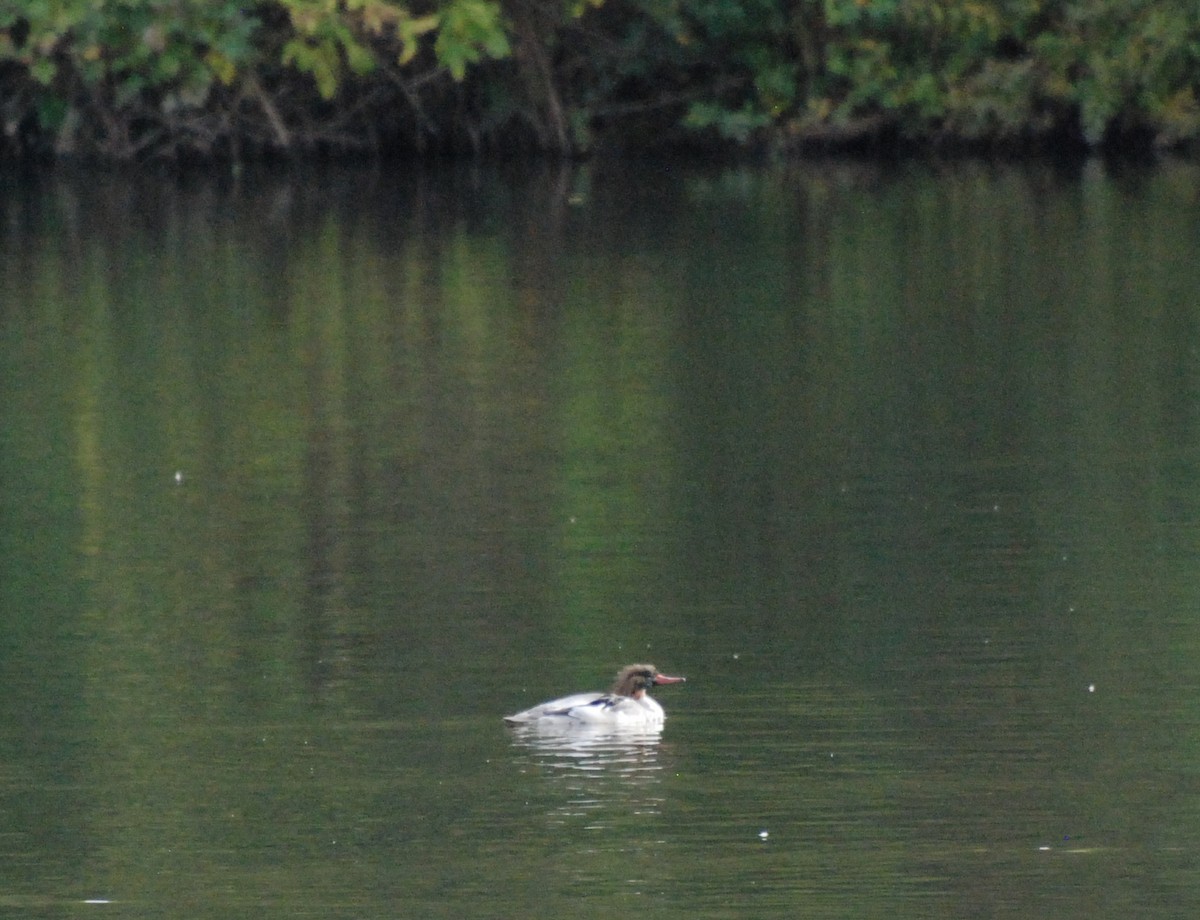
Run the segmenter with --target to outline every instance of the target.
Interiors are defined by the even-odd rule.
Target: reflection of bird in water
[[[608,693],[581,693],[555,699],[507,717],[505,721],[511,725],[570,726],[593,726],[626,729],[661,729],[665,716],[663,709],[646,691],[652,686],[682,682],[685,678],[663,675],[651,664],[636,664],[627,666],[618,673],[612,688]]]
[[[512,734],[513,746],[528,756],[517,758],[544,775],[558,791],[566,793],[566,800],[559,800],[551,812],[561,817],[588,816],[589,826],[596,827],[609,823],[604,816],[606,812],[644,814],[658,813],[662,800],[656,792],[664,766],[658,757],[662,726],[638,729],[603,727],[576,722],[541,720],[516,726]]]
[[[622,769],[636,769],[637,765],[655,759],[662,731],[661,727],[636,729],[617,729],[584,724],[548,723],[541,721],[516,726],[512,734],[514,745],[541,756],[536,759],[566,768],[585,770],[609,768]]]

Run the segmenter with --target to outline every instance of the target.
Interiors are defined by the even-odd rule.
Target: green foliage
[[[319,98],[333,102],[350,80],[367,78],[384,66],[438,68],[461,82],[470,66],[488,58],[502,58],[510,52],[507,28],[498,0],[430,0],[418,6],[395,0],[269,0],[255,5],[225,0],[0,0],[0,65],[10,65],[0,73],[0,93],[11,100],[1,111],[10,136],[17,120],[31,116],[51,135],[72,129],[77,117],[94,124],[93,141],[113,155],[126,155],[138,146],[130,131],[157,132],[155,122],[179,125],[181,112],[195,111],[194,121],[216,106],[236,104],[238,90],[249,92],[270,115],[276,138],[285,143],[289,133],[263,84],[285,85],[291,72],[310,78]],[[213,96],[226,87],[233,102],[222,103]]]
[[[949,138],[988,143],[1067,134],[1093,145],[1136,133],[1160,144],[1200,144],[1200,5],[1159,0],[790,0],[431,0],[62,0],[0,0],[0,137],[14,138],[31,122],[63,150],[85,133],[94,147],[120,157],[135,154],[150,136],[249,132],[284,147],[316,117],[370,131],[401,109],[413,113],[408,131],[436,134],[455,119],[469,118],[459,137],[526,124],[547,146],[589,145],[602,124],[643,118],[645,137],[662,136],[666,122],[700,137],[718,136],[745,146],[773,138],[849,137],[882,127],[912,139]]]
[[[243,68],[268,66],[262,49],[273,42],[263,35],[263,21],[284,16],[289,27],[278,44],[280,63],[311,75],[323,97],[332,99],[348,74],[361,76],[372,72],[383,57],[405,65],[417,57],[423,35],[438,32],[433,47],[437,62],[462,80],[470,63],[508,55],[510,48],[500,7],[496,0],[443,0],[419,12],[394,0],[281,0],[252,7],[241,2],[196,0],[31,0],[0,0],[0,61],[21,65],[35,82],[48,87],[64,72],[92,87],[109,82],[121,100],[147,90],[170,88],[186,91],[194,103],[201,104],[212,83],[231,84]]]
[[[0,59],[25,65],[39,83],[50,84],[64,66],[90,86],[112,78],[121,86],[128,81],[145,86],[192,84],[195,89],[228,75],[228,63],[247,57],[258,22],[240,3],[174,2],[163,0],[104,4],[76,0],[58,3],[6,4],[0,15],[0,28],[5,29],[0,44]]]
[[[1098,144],[1111,133],[1147,130],[1163,144],[1200,138],[1200,5],[1147,0],[798,0],[786,19],[776,4],[726,4],[718,0],[677,0],[669,15],[691,25],[689,35],[698,40],[697,68],[713,73],[714,96],[692,104],[685,123],[743,139],[770,126],[800,134],[816,125],[883,119],[911,137],[952,136],[968,140],[997,140],[1075,128],[1089,144]]]
[[[440,27],[434,47],[439,61],[448,67],[456,81],[464,78],[468,65],[476,63],[485,56],[496,58],[507,56],[511,49],[503,26],[499,4],[488,0],[451,0],[441,13]]]
[[[422,37],[436,32],[432,47],[436,62],[447,69],[456,81],[464,79],[468,66],[488,57],[499,58],[509,55],[510,47],[498,0],[444,0],[421,12],[393,0],[277,0],[287,13],[295,35],[283,45],[282,62],[312,76],[323,99],[333,99],[344,81],[347,71],[359,77],[373,72],[382,60],[394,60],[397,65],[406,65],[418,57]]]
[[[1077,108],[1083,134],[1090,143],[1099,143],[1110,130],[1142,126],[1163,132],[1164,138],[1197,137],[1195,95],[1200,86],[1200,8],[1193,4],[1173,4],[1143,0],[1097,0],[1074,7],[1063,17],[1057,29],[1040,34],[1033,42],[1034,55],[1045,66],[1047,95]]]
[[[660,63],[688,66],[693,72],[709,72],[715,91],[711,96],[691,102],[686,111],[683,124],[692,130],[713,130],[722,137],[745,144],[798,103],[803,86],[802,65],[796,58],[788,38],[790,25],[785,6],[771,0],[749,0],[739,3],[718,0],[641,0],[640,10],[675,40],[676,48],[667,49]]]
[[[399,63],[407,63],[417,55],[420,36],[439,28],[439,14],[414,15],[407,7],[384,0],[280,0],[293,29],[293,36],[282,45],[282,62],[312,76],[322,97],[328,101],[336,95],[348,71],[358,77],[371,73],[377,66],[375,47],[389,48]]]

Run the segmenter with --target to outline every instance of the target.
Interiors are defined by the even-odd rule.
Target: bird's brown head
[[[660,673],[655,666],[648,664],[635,664],[624,667],[617,675],[613,687],[613,692],[618,695],[639,698],[653,685],[683,682],[686,678],[669,676]]]

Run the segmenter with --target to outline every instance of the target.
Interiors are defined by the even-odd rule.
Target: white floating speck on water
[[[174,474],[174,481],[178,484],[182,483],[184,479],[184,475],[181,470],[176,470]]]
[[[1088,685],[1088,692],[1090,693],[1094,693],[1095,691],[1095,684],[1094,683]]]
[[[769,832],[765,829],[760,831],[758,835],[760,839],[765,841],[769,836]]]

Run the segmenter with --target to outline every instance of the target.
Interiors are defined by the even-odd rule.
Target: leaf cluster
[[[254,5],[227,0],[0,0],[0,113],[6,138],[31,132],[53,138],[60,153],[78,148],[117,158],[170,149],[182,127],[195,143],[203,132],[216,144],[251,128],[246,110],[257,107],[267,135],[286,148],[296,136],[285,122],[303,121],[302,108],[312,115],[321,103],[352,95],[356,81],[383,80],[405,69],[446,75],[449,81],[462,81],[470,65],[509,54],[508,38],[498,0],[434,0],[413,4],[391,0],[271,0]],[[318,98],[304,103],[306,79]]]
[[[692,105],[690,121],[739,139],[753,129],[802,139],[851,134],[859,127],[878,133],[880,126],[901,137],[991,144],[1069,136],[1090,147],[1140,134],[1163,146],[1200,142],[1200,6],[1161,0],[795,0],[784,8],[738,17],[716,0],[682,0],[681,15],[695,23],[693,43],[721,52],[709,64],[727,75],[723,91]]]
[[[991,145],[1067,138],[1087,147],[1138,137],[1161,146],[1200,146],[1200,5],[1159,0],[489,0],[112,0],[0,0],[0,144],[11,152],[28,147],[122,158],[190,153],[235,155],[247,149],[364,148],[406,138],[412,145],[497,145],[518,139],[565,153],[589,149],[599,138],[717,141],[736,145],[842,143],[884,138]]]

